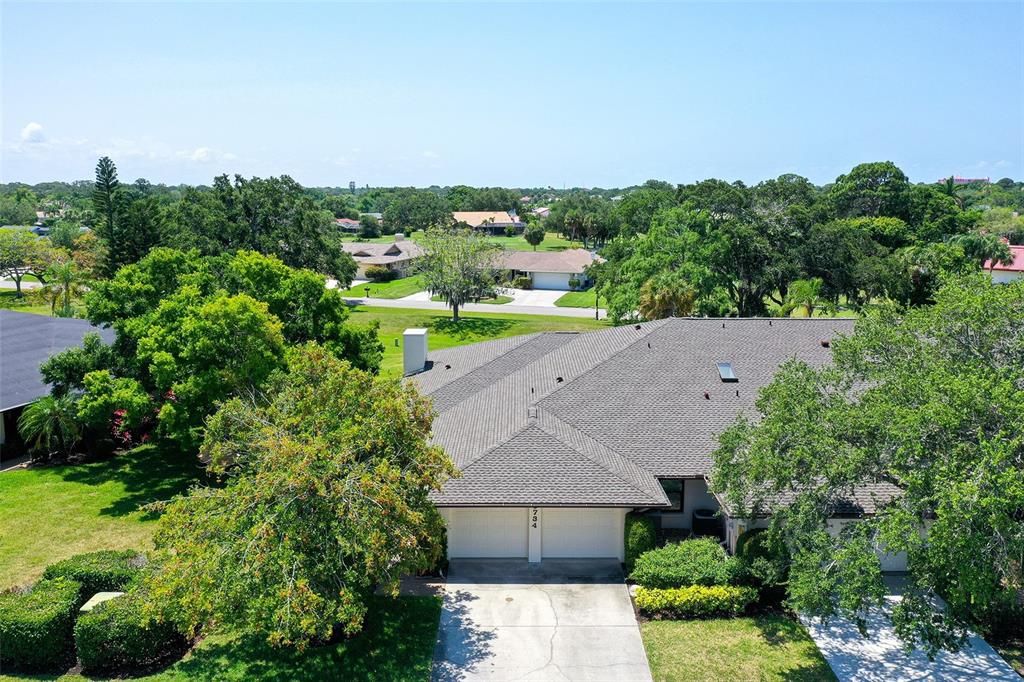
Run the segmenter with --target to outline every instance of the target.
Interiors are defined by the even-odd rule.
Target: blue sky
[[[206,183],[221,172],[263,175],[287,173],[306,185],[390,185],[623,186],[654,178],[684,183],[712,176],[753,182],[793,171],[824,184],[861,161],[893,160],[915,181],[932,181],[945,174],[1024,178],[1024,2],[983,3],[527,4],[51,4],[0,4],[2,80],[0,180],[33,182],[90,178],[97,155],[110,154],[125,180]]]

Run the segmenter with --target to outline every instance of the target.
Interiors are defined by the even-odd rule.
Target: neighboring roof
[[[361,225],[360,221],[346,218],[338,218],[335,223],[340,226],[357,227]]]
[[[115,334],[112,329],[100,329],[81,319],[59,318],[0,309],[0,412],[29,403],[49,393],[49,389],[39,373],[39,366],[51,356],[71,347],[79,346],[87,332],[98,332],[107,343],[113,342]]]
[[[452,214],[453,218],[456,223],[465,223],[472,227],[479,227],[485,225],[514,225],[518,224],[507,211],[457,211]]]
[[[1008,264],[998,263],[993,264],[991,261],[986,261],[983,267],[988,270],[1019,272],[1024,272],[1024,245],[1019,246],[1008,246],[1013,257],[1012,262]]]
[[[753,414],[758,389],[770,382],[779,365],[794,357],[817,367],[830,361],[830,352],[821,341],[853,331],[853,320],[810,319],[686,319],[664,320],[586,333],[544,333],[431,352],[428,369],[407,379],[432,398],[437,415],[433,427],[433,440],[444,447],[464,476],[447,484],[433,499],[442,506],[522,504],[569,505],[668,506],[657,478],[702,477],[709,473],[717,435],[741,413]],[[723,384],[716,368],[719,361],[731,362],[739,381]]]
[[[351,255],[358,263],[372,265],[386,265],[411,260],[423,255],[424,251],[419,245],[411,241],[404,240],[390,243],[369,243],[351,242],[342,244],[343,250]]]
[[[519,251],[507,250],[502,252],[498,258],[498,268],[528,272],[550,272],[580,274],[599,257],[584,249],[568,249],[563,251],[553,252]]]

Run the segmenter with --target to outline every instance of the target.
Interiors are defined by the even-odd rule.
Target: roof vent
[[[647,344],[648,349],[652,348],[651,347],[651,343],[649,341]]]
[[[445,370],[449,370],[451,369],[451,365],[450,364],[446,364],[445,366]]]
[[[708,392],[704,392],[704,396],[705,400],[710,400],[710,396]]]
[[[735,373],[730,362],[717,362],[717,368],[722,382],[738,382],[738,378]]]
[[[556,378],[556,383],[563,383],[564,379],[563,377],[559,376],[557,377]]]
[[[725,328],[725,324],[723,321],[722,326],[723,330]]]
[[[538,406],[528,406],[528,417],[532,419],[538,419]]]
[[[636,325],[635,326],[635,330],[640,331],[642,327],[638,324]]]
[[[830,348],[830,340],[821,340],[820,345],[824,348]]]

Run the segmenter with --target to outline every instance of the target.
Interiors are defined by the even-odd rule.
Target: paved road
[[[526,306],[509,303],[504,305],[484,304],[467,304],[461,308],[459,312],[490,313],[502,313],[525,314],[594,319],[594,310],[590,308],[569,308]],[[346,300],[353,304],[365,305],[373,307],[382,307],[450,311],[444,302],[398,299],[364,298],[347,297]],[[607,311],[600,309],[600,319],[605,319]]]
[[[451,565],[445,593],[432,674],[434,682],[481,680],[568,681],[585,680],[649,682],[651,677],[640,633],[618,562],[597,560],[549,560],[532,565],[523,560],[454,560]]]

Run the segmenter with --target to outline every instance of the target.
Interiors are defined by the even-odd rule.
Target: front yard
[[[341,296],[365,298],[368,289],[371,298],[396,299],[405,297],[423,290],[424,286],[421,276],[416,275],[385,282],[369,282],[365,284],[356,285],[348,289],[340,290]]]
[[[555,301],[555,306],[560,307],[585,308],[593,308],[595,303],[595,294],[592,288],[581,291],[576,291],[568,292]],[[598,302],[598,308],[607,308],[607,303],[603,295]]]
[[[641,631],[653,678],[657,682],[692,680],[731,682],[737,680],[835,680],[834,675],[801,624],[782,616],[766,616],[701,620],[649,621],[641,623]]]
[[[155,517],[139,510],[140,506],[153,501],[167,499],[184,490],[202,474],[196,458],[160,450],[152,446],[142,446],[132,451],[103,461],[80,465],[37,468],[0,473],[0,589],[34,582],[48,564],[80,553],[103,549],[150,549]]]

